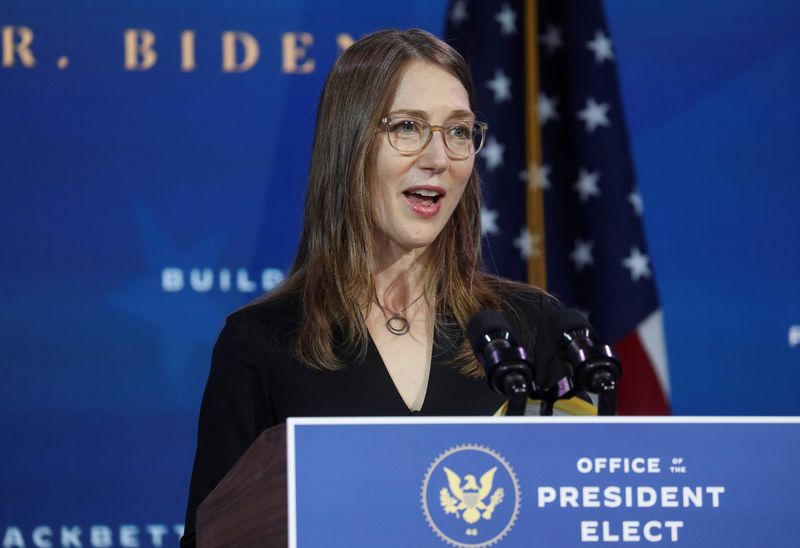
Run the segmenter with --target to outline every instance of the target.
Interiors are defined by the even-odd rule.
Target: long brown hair
[[[355,42],[338,59],[326,80],[318,109],[305,206],[303,231],[295,262],[285,282],[266,299],[270,300],[291,294],[298,296],[301,304],[301,321],[294,348],[295,357],[313,369],[334,370],[344,366],[337,354],[337,344],[363,357],[369,337],[363,316],[374,293],[374,225],[371,215],[372,186],[370,182],[374,139],[386,137],[377,131],[379,119],[389,110],[404,70],[411,62],[420,60],[438,66],[455,76],[467,91],[471,109],[475,112],[474,89],[466,62],[453,48],[426,31],[414,29],[408,31],[386,30],[373,33]],[[463,334],[470,317],[481,308],[499,308],[497,289],[505,283],[480,271],[480,178],[474,167],[460,201],[442,232],[428,250],[429,258],[425,272],[425,295],[435,311],[436,328],[449,333],[458,325],[453,343]],[[462,338],[455,358],[464,373],[475,376],[484,374]]]

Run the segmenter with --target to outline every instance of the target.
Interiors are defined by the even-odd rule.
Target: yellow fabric
[[[569,399],[557,401],[554,405],[554,414],[558,414],[578,416],[596,416],[598,412],[596,407],[590,403],[578,397],[574,397]],[[539,411],[540,400],[527,399],[525,415],[538,415]],[[507,411],[508,403],[506,402],[495,412],[494,416],[505,416]]]

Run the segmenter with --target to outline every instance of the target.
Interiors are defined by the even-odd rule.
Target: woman
[[[184,546],[193,544],[195,509],[262,431],[293,416],[424,415],[492,415],[504,401],[490,390],[463,334],[470,317],[480,310],[503,308],[533,350],[537,325],[556,304],[546,294],[480,272],[480,184],[474,161],[483,141],[486,125],[476,121],[473,87],[466,63],[456,51],[426,31],[379,31],[358,41],[343,53],[328,76],[319,106],[305,208],[304,228],[296,261],[284,284],[269,296],[230,315],[217,343],[200,416],[197,453],[193,472]]]

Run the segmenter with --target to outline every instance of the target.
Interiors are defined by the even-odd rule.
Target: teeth
[[[423,189],[418,189],[420,190],[414,190],[413,193],[418,194],[422,196],[429,197],[434,197],[439,196],[439,193],[435,191]]]

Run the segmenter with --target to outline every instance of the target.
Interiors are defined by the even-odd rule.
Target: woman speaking
[[[489,388],[464,335],[470,316],[483,309],[502,309],[535,357],[537,328],[557,303],[542,291],[481,272],[480,181],[474,164],[487,132],[487,124],[477,120],[472,81],[465,61],[455,50],[426,31],[379,31],[356,42],[339,57],[326,81],[318,110],[305,206],[303,231],[296,259],[285,282],[270,294],[230,315],[216,345],[200,413],[198,436],[183,546],[194,545],[196,508],[264,429],[297,416],[492,415],[505,401]]]

